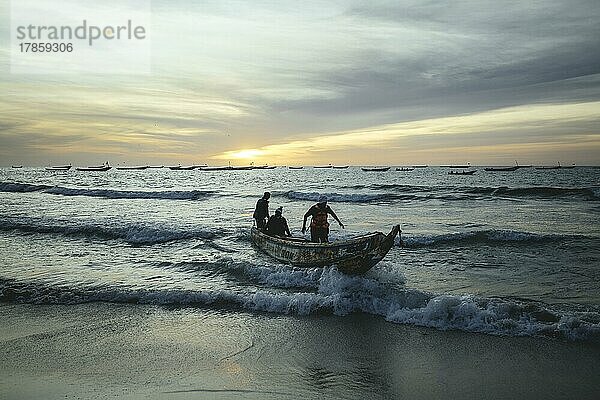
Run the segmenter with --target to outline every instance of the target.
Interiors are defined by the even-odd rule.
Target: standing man
[[[266,223],[269,218],[268,203],[269,205],[270,192],[265,192],[262,198],[257,201],[256,207],[253,216],[254,220],[255,218],[257,228],[261,231],[265,231]]]
[[[311,207],[304,216],[302,231],[304,234],[306,230],[306,223],[308,216],[312,217],[310,225],[311,241],[317,243],[328,243],[329,225],[327,218],[328,213],[339,223],[340,227],[345,228],[335,213],[327,204],[328,198],[324,195],[319,196],[319,202]]]

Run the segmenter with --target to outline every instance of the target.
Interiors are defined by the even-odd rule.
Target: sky
[[[176,164],[245,165],[251,163],[281,165],[341,164],[364,165],[454,164],[470,162],[474,165],[556,164],[600,165],[600,3],[596,0],[554,1],[411,1],[230,1],[152,0],[148,40],[151,45],[150,72],[137,74],[101,73],[28,74],[11,72],[10,1],[0,0],[0,153],[0,165],[97,164],[108,160],[113,164]],[[126,18],[127,10],[116,10],[115,14]]]

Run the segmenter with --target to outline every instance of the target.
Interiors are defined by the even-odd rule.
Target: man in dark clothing
[[[282,215],[282,207],[280,207],[276,210],[274,215],[270,217],[266,225],[266,231],[268,235],[273,236],[291,236],[291,235],[286,219]]]
[[[318,243],[328,243],[329,225],[327,219],[327,215],[330,214],[339,224],[343,228],[345,227],[331,208],[327,204],[327,197],[323,195],[319,197],[319,202],[311,207],[304,216],[302,231],[304,234],[306,230],[306,223],[308,216],[312,217],[310,226],[311,236],[311,241]]]
[[[269,218],[268,203],[270,196],[270,192],[265,192],[262,198],[257,201],[256,207],[253,216],[256,222],[256,227],[263,232],[266,226],[266,222]]]

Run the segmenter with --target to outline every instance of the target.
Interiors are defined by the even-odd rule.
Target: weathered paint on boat
[[[254,245],[275,259],[294,266],[307,268],[312,267],[335,266],[341,271],[348,274],[363,274],[384,258],[394,244],[395,237],[401,232],[399,225],[395,225],[388,235],[378,232],[371,233],[351,239],[329,243],[314,243],[301,239],[293,239],[269,236],[255,228],[251,228],[251,239]]]

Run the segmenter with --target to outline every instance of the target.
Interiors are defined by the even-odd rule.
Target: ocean
[[[415,325],[441,331],[462,331],[504,336],[531,336],[543,340],[597,342],[600,337],[600,169],[588,167],[554,170],[519,169],[513,172],[486,172],[481,168],[472,176],[449,176],[447,168],[431,167],[410,171],[364,172],[360,168],[291,170],[283,166],[272,170],[233,171],[111,170],[107,172],[56,172],[24,167],[0,169],[0,301],[6,304],[63,305],[115,303],[125,306],[153,305],[176,315],[179,309],[217,311],[221,316],[242,312],[257,319],[269,315],[292,317],[347,318],[363,314],[388,324]],[[364,276],[346,276],[332,267],[299,269],[278,263],[252,246],[249,234],[254,206],[264,191],[271,191],[270,210],[282,206],[293,234],[301,237],[302,215],[323,193],[347,229],[341,229],[332,221],[330,239],[335,240],[374,231],[388,232],[396,223],[401,225],[402,237],[383,260]]]

